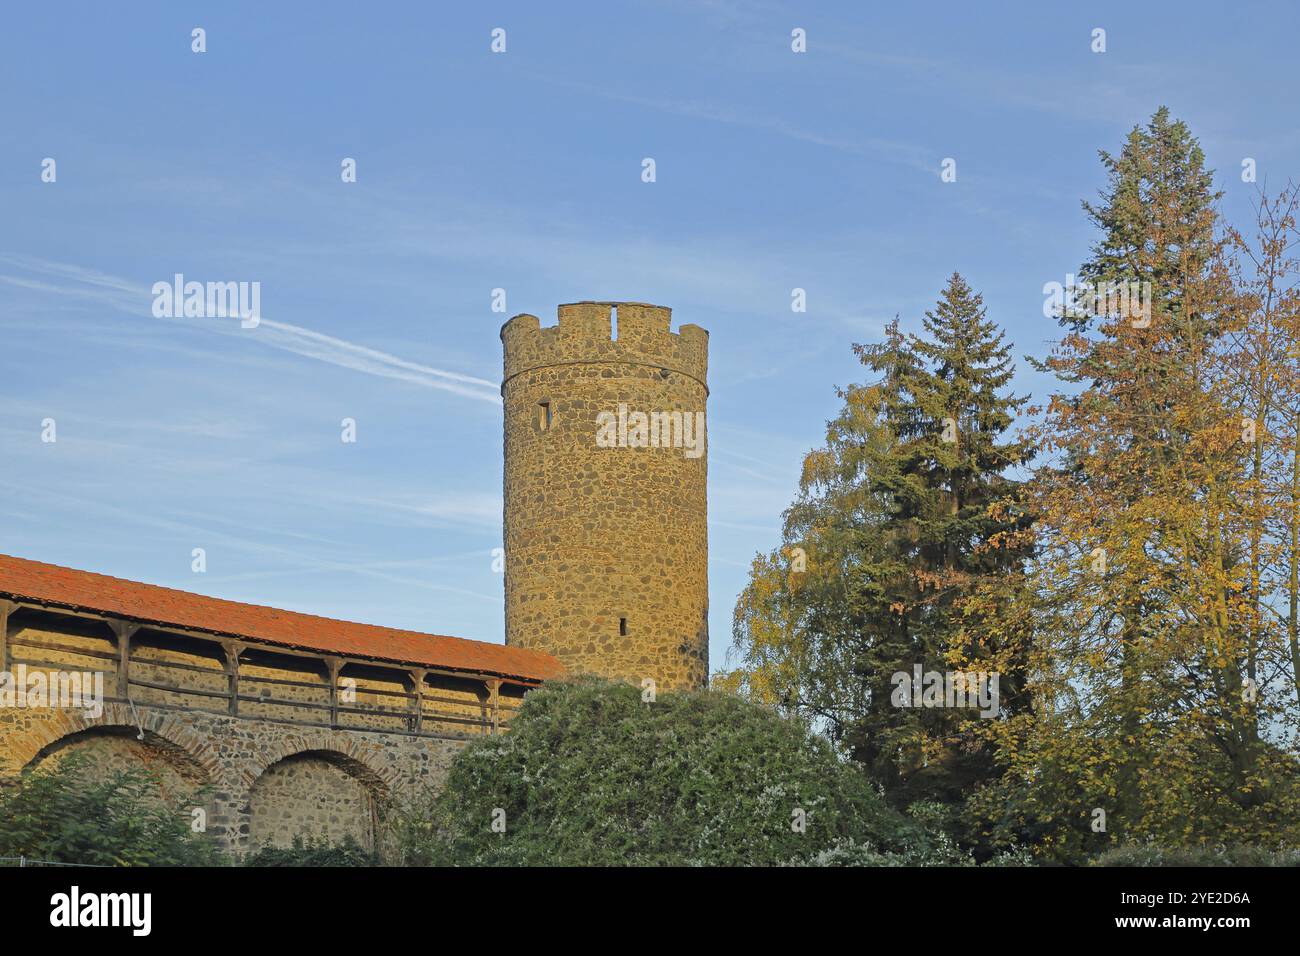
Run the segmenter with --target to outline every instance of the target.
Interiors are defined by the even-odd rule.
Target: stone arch
[[[355,734],[320,729],[306,732],[294,732],[263,741],[258,750],[258,766],[246,772],[246,784],[250,787],[273,765],[287,758],[306,752],[328,753],[352,775],[363,781],[381,796],[385,796],[396,787],[398,778],[396,772],[379,758],[383,747],[358,740]]]
[[[146,744],[173,758],[177,763],[188,762],[209,782],[214,782],[221,776],[222,764],[206,740],[194,731],[185,721],[164,713],[140,711],[138,720],[124,704],[106,704],[102,715],[96,719],[76,710],[52,710],[45,712],[44,719],[35,721],[13,740],[8,755],[14,772],[33,767],[51,755],[81,740],[96,735],[137,737],[143,730]]]
[[[151,731],[145,731],[141,740],[138,727],[117,725],[99,725],[63,736],[41,749],[28,764],[28,769],[58,763],[74,753],[88,761],[88,770],[97,779],[104,779],[118,771],[140,769],[148,771],[156,782],[155,795],[164,805],[173,806],[183,803],[192,803],[207,810],[209,801],[205,792],[211,782],[210,774],[186,749]]]
[[[205,744],[174,722],[144,720],[139,724],[122,722],[106,714],[98,720],[63,714],[60,719],[44,721],[25,736],[22,771],[54,767],[74,754],[85,761],[84,770],[93,781],[107,781],[120,771],[145,770],[150,775],[140,797],[146,805],[187,816],[187,822],[209,825],[220,816],[220,806],[214,795],[216,779],[214,759]]]
[[[378,837],[380,808],[390,788],[385,776],[353,755],[334,748],[309,746],[298,748],[287,742],[270,749],[289,752],[270,760],[249,787],[246,812],[248,823],[248,845],[253,851],[265,846],[287,847],[298,836],[335,843],[350,837],[365,849],[374,849]]]
[[[159,711],[152,708],[113,702],[104,704],[102,715],[90,718],[80,711],[61,709],[0,711],[0,785],[24,771],[81,745],[99,749],[100,763],[110,769],[142,763],[182,770],[172,778],[173,787],[161,795],[182,797],[175,805],[202,808],[207,816],[207,832],[225,849],[235,849],[246,832],[246,817],[239,811],[245,795],[245,773],[240,773],[241,754],[231,746],[223,724],[197,719],[189,713]],[[193,802],[178,783],[187,777],[198,784],[192,791]]]

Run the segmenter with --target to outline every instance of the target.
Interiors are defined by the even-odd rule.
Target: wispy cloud
[[[458,493],[443,491],[436,499],[426,495],[394,494],[383,497],[360,497],[348,499],[350,503],[361,504],[437,521],[499,530],[502,522],[503,500],[500,495],[489,493]]]
[[[358,372],[449,392],[469,398],[500,405],[497,382],[409,361],[386,352],[289,323],[263,318],[253,330],[240,328],[237,320],[205,319],[204,329],[242,336],[268,346]],[[149,308],[153,298],[150,288],[123,278],[80,266],[30,257],[0,253],[0,262],[23,271],[74,283],[62,285],[19,275],[0,274],[0,282],[35,292],[76,296],[94,299],[124,313],[154,321]]]
[[[268,331],[261,337],[275,347],[350,369],[378,376],[444,390],[467,397],[500,404],[497,382],[452,372],[405,360],[391,354],[290,324],[263,319],[255,332]]]
[[[707,100],[686,100],[650,97],[621,93],[614,90],[538,74],[530,74],[535,79],[606,99],[674,115],[769,133],[855,155],[897,163],[939,177],[940,170],[935,151],[915,144],[877,137],[844,137],[826,134],[797,125],[779,117],[739,110]]]

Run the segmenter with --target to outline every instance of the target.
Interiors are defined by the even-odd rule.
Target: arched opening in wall
[[[251,786],[249,807],[250,845],[254,851],[263,846],[290,847],[295,836],[337,844],[350,836],[366,850],[374,849],[383,784],[376,775],[358,761],[333,751],[313,750],[290,755],[268,766]]]
[[[180,746],[152,732],[145,732],[143,740],[139,740],[139,728],[127,726],[102,726],[76,732],[58,739],[40,750],[25,769],[54,769],[74,756],[81,772],[93,781],[103,781],[122,771],[144,771],[149,785],[144,796],[162,806],[182,811],[201,808],[211,814],[210,796],[204,791],[210,782],[207,772],[194,756]]]

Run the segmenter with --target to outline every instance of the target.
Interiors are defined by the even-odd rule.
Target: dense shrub
[[[475,741],[455,758],[445,790],[415,810],[399,815],[389,842],[401,863],[477,865],[769,865],[806,862],[853,847],[852,855],[891,854],[894,862],[942,861],[945,852],[919,823],[891,810],[858,769],[842,763],[822,738],[762,707],[731,696],[705,692],[661,693],[654,703],[643,703],[640,691],[628,685],[589,679],[548,685],[530,693],[507,735]],[[804,813],[804,833],[791,826],[799,809]],[[493,832],[493,820],[504,820],[504,832]]]
[[[189,806],[169,805],[159,795],[159,780],[144,768],[104,775],[90,767],[80,755],[69,755],[55,766],[35,769],[0,790],[0,857],[25,857],[32,860],[89,865],[155,866],[214,865],[225,861],[209,838],[191,832]]]
[[[1134,845],[1117,848],[1101,855],[1092,862],[1093,866],[1116,867],[1219,867],[1242,866],[1290,867],[1300,866],[1300,849],[1280,849],[1274,850],[1252,847],[1209,847],[1167,848]]]
[[[254,867],[363,867],[376,865],[377,860],[374,854],[362,848],[353,837],[347,836],[339,843],[331,843],[323,838],[295,836],[290,847],[264,847],[242,859],[243,865]]]

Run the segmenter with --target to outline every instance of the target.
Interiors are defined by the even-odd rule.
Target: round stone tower
[[[542,328],[537,316],[520,314],[503,326],[505,600],[507,644],[544,650],[557,656],[571,673],[593,673],[640,684],[648,677],[660,688],[704,687],[708,677],[706,473],[705,434],[707,331],[692,324],[670,332],[671,309],[639,303],[585,302],[558,306],[559,325]]]

